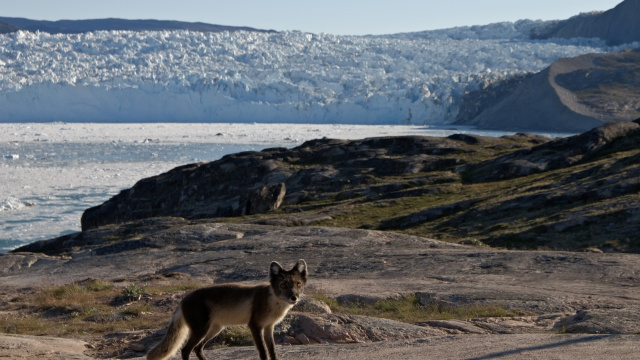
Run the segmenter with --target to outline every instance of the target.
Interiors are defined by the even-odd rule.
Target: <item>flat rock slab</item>
[[[329,296],[354,295],[384,297],[416,292],[423,298],[459,304],[477,302],[531,311],[538,314],[574,312],[594,308],[621,309],[640,306],[639,278],[640,266],[637,254],[586,253],[541,251],[506,251],[447,243],[429,239],[389,232],[321,227],[283,227],[249,224],[198,223],[150,231],[133,239],[111,243],[91,239],[92,243],[64,256],[51,256],[29,253],[0,254],[0,281],[7,286],[26,286],[59,285],[91,278],[136,280],[144,276],[172,273],[185,273],[217,283],[235,281],[265,281],[268,264],[274,259],[288,266],[303,257],[311,269],[308,293],[318,292]],[[109,233],[100,233],[100,239],[109,239]]]
[[[626,360],[637,359],[640,352],[640,335],[560,335],[538,334],[519,334],[517,335],[466,335],[442,336],[400,341],[390,341],[341,345],[329,344],[297,346],[278,346],[277,351],[282,359],[355,359],[403,359],[408,360],[439,359],[460,360],[509,359],[555,359],[559,360],[588,359],[609,359]],[[77,340],[43,337],[0,335],[0,358],[21,359],[61,359],[82,360],[91,358],[83,354],[86,349],[85,343]],[[257,354],[253,346],[217,349],[205,351],[206,356],[211,359],[255,359]],[[135,357],[134,359],[144,359],[144,357]]]
[[[640,262],[637,254],[588,253],[539,251],[506,251],[447,243],[419,237],[381,231],[320,227],[281,227],[255,224],[185,223],[167,228],[146,220],[144,224],[132,224],[131,232],[136,234],[116,243],[105,228],[95,237],[85,234],[90,243],[59,257],[30,253],[0,254],[0,283],[4,289],[66,284],[92,278],[135,283],[160,275],[183,273],[201,282],[265,281],[269,262],[276,260],[288,267],[300,258],[306,259],[310,272],[307,293],[319,293],[344,299],[371,299],[396,297],[400,294],[416,293],[420,302],[439,302],[458,305],[477,303],[525,310],[537,315],[518,318],[456,320],[426,323],[416,326],[337,315],[303,315],[310,319],[307,329],[329,329],[316,337],[330,343],[313,345],[312,332],[295,340],[312,345],[279,347],[283,358],[318,359],[336,358],[345,359],[401,358],[408,359],[480,359],[501,358],[560,359],[637,358],[640,329]],[[22,354],[42,354],[41,358],[75,358],[57,353],[58,347],[44,337],[3,346],[8,349],[23,349]],[[211,351],[211,358],[231,359],[255,358],[255,348],[247,347]],[[82,343],[64,339],[73,345],[62,347],[82,357]],[[566,334],[567,332],[594,333],[590,334]]]
[[[83,341],[71,339],[50,337],[22,336],[14,335],[0,334],[0,358],[15,359],[32,359],[57,360],[62,359],[77,360],[92,359],[82,353],[87,350],[87,344]]]
[[[640,336],[636,335],[549,335],[545,334],[525,335],[460,335],[401,341],[336,345],[277,346],[277,351],[281,359],[294,359],[323,360],[330,359],[353,360],[388,359],[419,360],[429,359],[466,360],[481,360],[496,359],[507,360],[538,359],[543,360],[554,359],[558,360],[591,359],[595,360],[608,359],[626,360],[637,359],[640,352]],[[225,360],[238,359],[256,359],[257,353],[254,347],[235,347],[206,351],[205,354],[208,358]]]

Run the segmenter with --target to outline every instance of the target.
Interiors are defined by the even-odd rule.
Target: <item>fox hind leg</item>
[[[204,338],[195,346],[194,351],[195,354],[199,360],[206,360],[206,357],[204,355],[203,350],[206,343],[215,337],[221,332],[224,327],[220,326],[221,325],[214,324]]]
[[[206,336],[208,332],[208,328],[198,328],[194,329],[192,328],[187,341],[181,351],[182,356],[183,360],[189,360],[189,355],[197,345],[198,345],[203,341]]]

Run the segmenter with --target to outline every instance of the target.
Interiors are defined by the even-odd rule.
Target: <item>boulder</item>
[[[630,308],[610,309],[585,309],[577,311],[574,315],[562,319],[555,324],[554,330],[559,332],[568,333],[610,334],[636,334],[640,333],[640,325],[638,321],[639,308],[635,307]]]
[[[248,199],[246,202],[246,215],[257,214],[262,214],[277,209],[282,204],[286,191],[286,185],[283,183],[266,185],[253,189],[249,192]]]

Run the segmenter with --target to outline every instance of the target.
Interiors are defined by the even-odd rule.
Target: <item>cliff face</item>
[[[640,1],[636,0],[625,0],[614,8],[602,13],[582,14],[560,22],[546,33],[539,36],[541,38],[551,38],[555,37],[564,38],[573,38],[577,37],[592,38],[600,38],[607,41],[609,45],[616,45],[640,41],[640,23],[636,20],[640,18]]]
[[[492,100],[478,116],[469,120],[459,120],[457,124],[474,125],[480,128],[525,131],[583,132],[608,122],[627,121],[640,117],[640,50],[610,54],[592,54],[558,60],[548,68],[520,83],[513,91],[498,101]]]

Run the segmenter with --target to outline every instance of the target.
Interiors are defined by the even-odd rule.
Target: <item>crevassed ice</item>
[[[78,34],[58,34],[19,32],[0,36],[0,122],[40,121],[120,121],[134,122],[157,121],[193,122],[290,122],[388,124],[441,124],[454,120],[464,92],[517,73],[539,71],[557,59],[586,53],[614,51],[620,48],[607,47],[600,41],[585,39],[541,41],[526,40],[524,34],[538,22],[517,22],[416,33],[381,36],[340,36],[294,32],[269,33],[247,32],[204,33],[185,31],[161,31],[149,32],[103,31]]]

